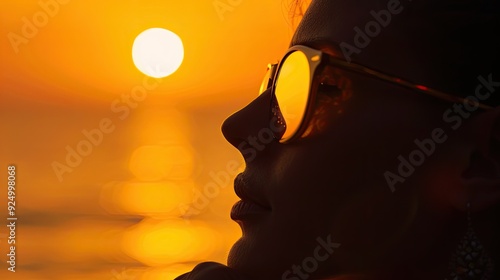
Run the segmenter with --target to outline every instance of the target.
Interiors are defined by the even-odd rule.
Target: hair
[[[310,4],[313,0],[292,0],[290,4],[289,2],[288,9],[289,12],[288,17],[290,18],[293,28],[295,29],[305,13]]]
[[[454,73],[442,73],[442,75],[449,75],[454,78],[448,89],[442,89],[463,98],[473,96],[479,83],[476,77],[481,76],[487,80],[490,75],[492,80],[496,82],[500,80],[500,1],[494,0],[427,0],[410,6],[411,16],[416,16],[426,21],[429,25],[440,28],[441,32],[435,32],[437,37],[428,37],[430,32],[423,31],[423,36],[429,43],[421,42],[425,45],[434,42],[440,46],[443,41],[443,37],[450,46],[433,49],[433,56],[428,59],[440,61],[454,69]],[[291,0],[289,7],[289,16],[295,29],[313,0]],[[481,103],[494,107],[500,106],[500,87]],[[452,17],[435,16],[433,12],[439,9],[467,15],[463,21]],[[380,5],[386,5],[388,0],[378,0]]]
[[[443,31],[435,34],[441,38],[428,37],[430,42],[448,42],[444,47],[436,48],[436,56],[431,59],[441,60],[455,70],[457,79],[453,82],[456,86],[454,92],[458,95],[465,98],[474,94],[479,82],[475,77],[481,76],[487,79],[490,74],[493,81],[500,81],[500,2],[493,0],[465,0],[461,1],[449,0],[428,0],[420,7],[416,7],[416,13],[422,13],[418,16],[439,28]],[[500,88],[487,99],[482,102],[493,107],[500,106]],[[436,9],[449,11],[452,16],[443,16],[440,12],[437,17],[432,15]],[[463,15],[455,18],[454,14]]]
[[[454,81],[460,87],[464,87],[460,90],[449,92],[464,98],[471,96],[479,83],[477,79],[469,79],[480,75],[488,80],[490,75],[494,82],[500,82],[500,0],[428,0],[414,6],[412,17],[416,14],[433,26],[440,26],[445,32],[438,35],[442,38],[429,38],[430,43],[440,41],[443,37],[456,47],[455,49],[444,48],[440,45],[436,48],[438,56],[429,59],[438,59],[453,67],[460,76],[465,77],[467,81]],[[300,22],[312,0],[293,0],[288,13],[295,27]],[[489,252],[495,263],[495,274],[494,279],[500,279],[500,240],[496,240],[492,246],[493,251]],[[448,9],[452,12],[466,14],[467,21],[457,21],[456,19],[436,16],[432,12],[438,9]],[[497,87],[490,97],[481,103],[494,107],[500,106],[500,87]],[[500,210],[500,204],[496,204],[488,212],[492,221],[497,221],[491,230],[495,233],[500,232],[500,224],[496,218]],[[377,0],[381,5],[386,4],[388,0]]]

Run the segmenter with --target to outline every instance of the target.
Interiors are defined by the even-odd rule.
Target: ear
[[[466,197],[471,206],[471,212],[480,211],[491,207],[500,204],[500,106],[494,109],[471,119],[465,131],[474,143],[475,150],[470,155],[469,165],[462,173],[461,179],[466,193]],[[454,205],[458,208],[465,210],[466,204],[461,202],[460,205]]]

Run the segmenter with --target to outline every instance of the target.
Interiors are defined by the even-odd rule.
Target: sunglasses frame
[[[319,83],[314,83],[314,78],[316,77],[318,70],[322,70],[326,66],[336,66],[341,69],[360,74],[404,87],[405,88],[416,91],[420,93],[432,96],[439,99],[453,103],[468,103],[472,106],[476,106],[481,109],[486,110],[490,110],[494,107],[477,102],[440,91],[393,76],[384,73],[364,66],[346,61],[319,50],[302,45],[297,45],[288,49],[288,50],[278,64],[268,64],[268,71],[271,71],[267,85],[267,90],[271,87],[272,102],[276,102],[275,92],[277,79],[278,78],[283,64],[288,56],[297,51],[302,52],[306,57],[309,63],[309,89],[306,107],[298,128],[290,137],[278,139],[281,143],[289,142],[303,134],[306,128],[304,124],[309,122],[312,108],[314,104],[311,100],[316,100],[317,88]],[[261,94],[264,90],[264,80],[261,87]],[[272,109],[275,104],[271,104],[270,110],[272,116]]]

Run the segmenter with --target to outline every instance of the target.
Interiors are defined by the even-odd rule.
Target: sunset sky
[[[8,272],[4,258],[8,252],[6,227],[0,230],[1,279],[136,279],[169,279],[192,268],[198,262],[208,260],[224,263],[230,246],[241,235],[238,226],[229,219],[230,207],[238,200],[231,187],[236,170],[243,170],[242,156],[221,136],[220,125],[225,118],[255,98],[268,63],[277,61],[286,50],[293,32],[287,1],[228,1],[110,0],[21,0],[4,2],[0,14],[0,106],[2,138],[0,142],[1,182],[6,187],[8,165],[15,165],[17,170],[16,205],[17,226],[16,231],[16,273]],[[183,62],[177,72],[160,80],[148,78],[135,67],[132,58],[132,46],[136,36],[145,30],[156,27],[171,30],[182,39],[185,53]],[[1,209],[7,209],[7,189],[0,196]],[[206,195],[207,188],[216,189],[216,195]],[[0,216],[4,222],[7,212],[2,210]]]

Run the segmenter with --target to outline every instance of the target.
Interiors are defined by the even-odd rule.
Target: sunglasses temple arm
[[[493,107],[477,102],[467,98],[464,98],[445,93],[434,89],[429,88],[425,86],[409,82],[400,78],[394,77],[358,64],[351,63],[334,58],[329,59],[330,64],[336,65],[351,71],[361,74],[367,75],[376,78],[405,87],[411,89],[416,90],[422,93],[447,101],[454,103],[467,103],[473,106],[477,106],[484,110],[489,110],[493,109]]]

